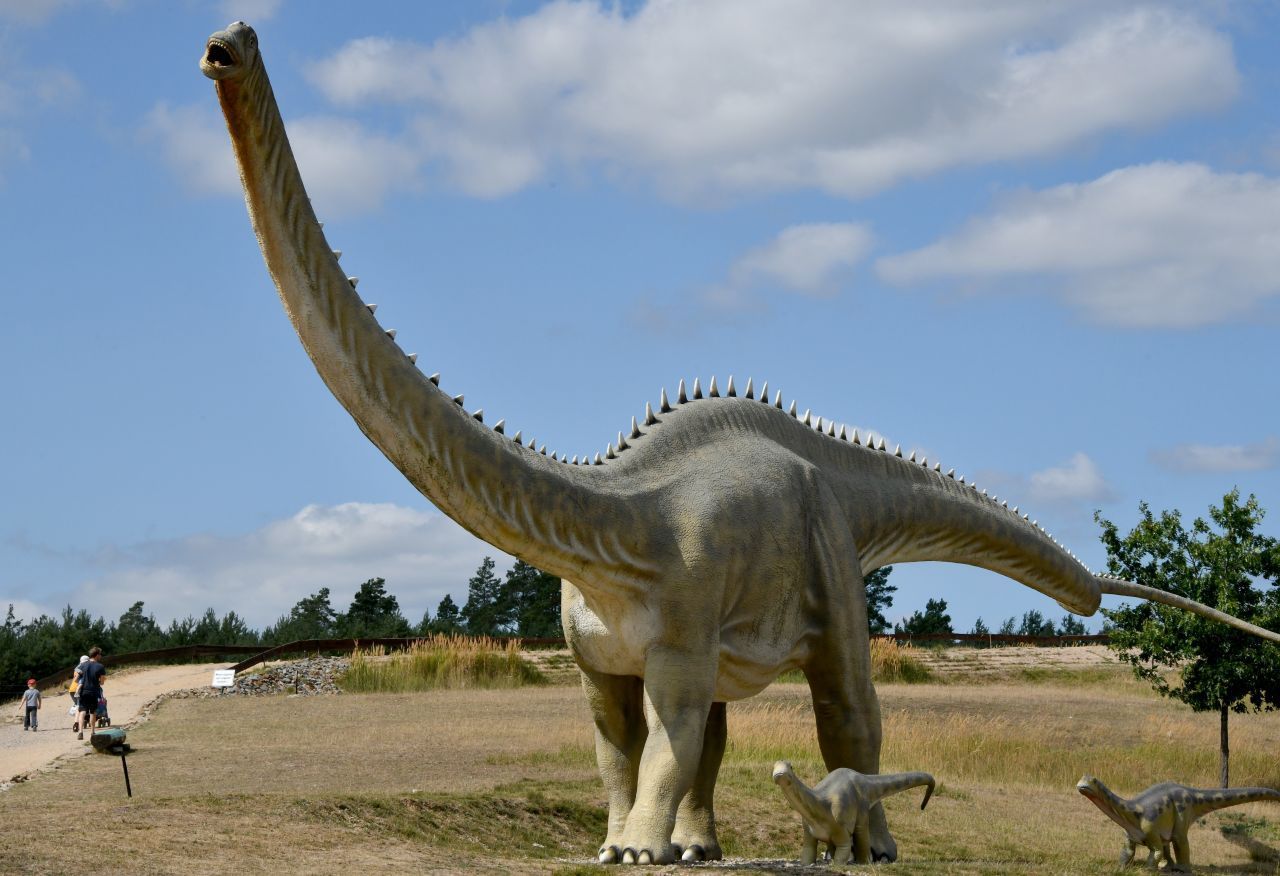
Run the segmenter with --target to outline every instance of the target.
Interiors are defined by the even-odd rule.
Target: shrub
[[[437,635],[415,643],[406,650],[389,653],[380,645],[367,650],[357,649],[352,654],[350,669],[339,679],[340,686],[347,692],[411,692],[445,688],[510,688],[547,683],[540,671],[519,656],[519,643],[515,640],[502,641],[485,637],[472,638],[455,635]]]

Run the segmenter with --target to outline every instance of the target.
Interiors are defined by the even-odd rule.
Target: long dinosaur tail
[[[924,786],[926,790],[921,805],[921,810],[925,808],[935,789],[935,780],[931,774],[924,772],[905,772],[892,774],[868,775],[870,790],[875,802],[884,797],[915,787]]]
[[[1260,627],[1203,604],[1176,594],[1120,579],[1102,575],[1094,576],[1103,594],[1134,597],[1175,607],[1192,612],[1270,641],[1280,643],[1280,634]]]
[[[1216,810],[1247,803],[1268,801],[1280,803],[1280,791],[1274,789],[1261,787],[1241,787],[1198,791],[1203,797],[1195,806],[1197,817]]]

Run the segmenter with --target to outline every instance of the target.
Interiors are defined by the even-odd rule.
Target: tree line
[[[560,580],[519,560],[499,579],[493,559],[487,556],[468,582],[468,597],[462,608],[446,593],[433,616],[429,610],[414,624],[403,616],[397,597],[388,591],[384,578],[372,578],[361,584],[345,612],[334,607],[328,587],[300,599],[289,611],[260,631],[253,628],[233,610],[220,617],[211,607],[199,617],[191,616],[161,626],[138,600],[114,622],[68,606],[57,616],[42,615],[26,622],[17,618],[12,604],[0,629],[0,697],[24,690],[27,677],[43,677],[73,664],[95,644],[109,655],[201,644],[274,646],[304,639],[402,637],[448,633],[495,636],[560,637]]]

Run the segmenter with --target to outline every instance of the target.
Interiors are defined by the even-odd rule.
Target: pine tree
[[[435,633],[450,634],[456,633],[462,630],[460,611],[450,594],[445,594],[438,605],[436,616],[431,622],[430,630]]]
[[[892,571],[892,566],[887,566],[873,571],[863,577],[866,594],[868,626],[871,633],[876,634],[886,633],[891,627],[884,613],[892,604],[892,595],[897,589],[895,585],[888,584],[888,578]]]
[[[559,579],[518,559],[508,572],[502,586],[501,603],[509,609],[509,622],[514,625],[515,634],[522,637],[548,638],[562,636],[560,609],[561,583]]]
[[[468,582],[468,599],[461,612],[461,619],[468,634],[494,636],[502,635],[510,622],[511,607],[504,602],[501,582],[494,573],[494,559],[486,556],[475,574]]]

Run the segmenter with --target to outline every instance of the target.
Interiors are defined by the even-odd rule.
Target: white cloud
[[[221,5],[222,12],[228,21],[244,21],[250,24],[273,18],[283,4],[283,0],[222,0]]]
[[[419,161],[411,149],[393,139],[370,133],[353,120],[323,117],[304,117],[287,122],[290,142],[316,210],[322,217],[366,212],[377,208],[398,187],[415,186]],[[241,187],[230,140],[222,120],[213,110],[192,106],[173,107],[161,102],[150,111],[143,125],[143,138],[159,142],[167,160],[187,187],[195,192],[240,194]]]
[[[557,164],[597,163],[612,171],[652,176],[669,192],[684,196],[810,187],[853,198],[948,167],[1050,153],[1107,130],[1150,126],[1183,114],[1222,106],[1240,87],[1228,38],[1174,6],[1089,0],[1068,4],[939,0],[922,4],[853,4],[838,0],[708,0],[680,3],[652,0],[628,15],[619,4],[553,2],[524,17],[502,18],[428,45],[379,37],[360,38],[311,66],[310,77],[336,105],[358,108],[372,101],[403,106],[422,140],[420,150],[440,162],[449,180],[470,193],[494,197],[535,182]]]
[[[1260,442],[1244,445],[1224,445],[1182,444],[1168,449],[1152,451],[1149,456],[1153,462],[1163,468],[1177,472],[1200,473],[1221,473],[1259,471],[1269,470],[1280,466],[1280,438],[1272,436]]]
[[[1105,501],[1111,497],[1112,493],[1096,464],[1084,452],[1077,452],[1062,466],[1048,468],[1031,474],[1029,478],[1029,497],[1035,501],[1056,502],[1086,502]]]
[[[840,276],[863,259],[872,246],[873,239],[868,226],[853,223],[800,224],[784,229],[773,241],[746,254],[736,263],[732,271],[734,285],[745,286],[766,281],[789,290],[809,294],[829,294],[836,291],[836,282]]]
[[[289,519],[274,521],[253,532],[235,536],[198,535],[99,551],[93,560],[101,571],[63,601],[113,619],[139,599],[160,621],[200,614],[210,606],[220,615],[233,610],[259,628],[276,620],[302,597],[329,586],[335,607],[343,610],[360,584],[371,577],[383,577],[409,619],[415,623],[429,607],[433,614],[440,598],[448,591],[465,598],[466,582],[486,554],[494,557],[501,569],[512,560],[469,534],[437,512],[383,504],[350,503],[334,506],[307,506]],[[43,606],[40,611],[56,611],[58,606]]]
[[[1115,326],[1183,328],[1238,319],[1251,313],[1264,301],[1280,295],[1280,230],[1274,219],[1280,212],[1280,179],[1249,173],[1219,173],[1199,164],[1156,163],[1119,169],[1093,181],[1010,195],[990,213],[970,220],[960,230],[920,249],[879,259],[876,267],[883,278],[898,285],[942,278],[968,278],[1002,284],[1040,279],[1093,321]]]

